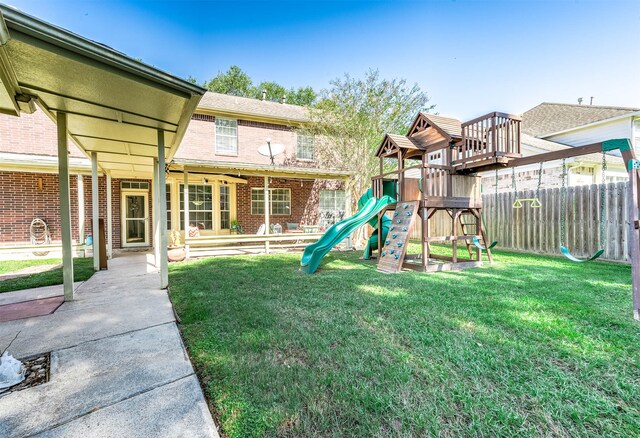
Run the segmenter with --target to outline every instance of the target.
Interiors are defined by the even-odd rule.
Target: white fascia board
[[[601,120],[583,125],[577,126],[567,129],[555,132],[549,133],[539,137],[538,138],[544,139],[561,134],[595,126],[602,124],[608,123],[627,118],[633,118],[640,115],[640,111],[636,112],[632,112],[618,116],[607,119]]]

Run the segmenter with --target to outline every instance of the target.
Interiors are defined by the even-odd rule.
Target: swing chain
[[[542,179],[543,167],[543,162],[540,162],[540,165],[538,177],[536,192],[536,197],[539,201],[540,197],[540,191]]]
[[[565,246],[565,213],[566,204],[565,206],[566,196],[566,174],[567,170],[565,158],[562,161],[561,187],[561,200],[560,217],[560,240],[561,246]]]
[[[602,156],[602,179],[600,191],[600,248],[604,247],[605,240],[606,226],[606,210],[605,206],[606,200],[606,180],[607,162],[606,155],[603,151]]]

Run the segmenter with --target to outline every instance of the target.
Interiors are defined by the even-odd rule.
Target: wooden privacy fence
[[[513,204],[516,199],[514,192],[498,194],[497,202],[494,194],[483,194],[483,213],[489,239],[498,241],[497,248],[512,249],[538,253],[559,254],[561,222],[561,188],[541,189],[539,199],[542,205],[540,208],[532,208],[529,202],[523,202],[523,208],[514,209]],[[600,246],[600,185],[567,187],[565,206],[566,210],[566,245],[573,255],[583,258],[592,255]],[[620,261],[629,261],[627,242],[627,182],[606,184],[605,207],[606,214],[604,247],[605,251],[601,259]],[[433,235],[447,235],[451,233],[450,219],[442,221],[438,215],[447,213],[440,212],[432,219]],[[537,197],[534,190],[518,191],[518,199]],[[415,228],[412,238],[420,239],[420,227]]]

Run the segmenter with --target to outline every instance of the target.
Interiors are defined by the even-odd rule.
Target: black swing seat
[[[585,262],[592,261],[598,258],[603,254],[605,250],[603,249],[599,249],[598,251],[588,258],[584,259],[580,259],[572,255],[568,249],[564,246],[561,246],[560,249],[563,255],[570,260],[574,262],[581,263]]]
[[[478,248],[482,250],[492,249],[492,248],[496,246],[498,242],[496,241],[491,242],[491,244],[487,247],[483,246],[480,242],[478,238],[479,237],[473,237],[473,244]]]

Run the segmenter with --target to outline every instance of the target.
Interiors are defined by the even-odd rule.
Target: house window
[[[122,181],[121,184],[121,189],[133,189],[148,190],[149,188],[149,183],[144,181]]]
[[[230,229],[230,187],[226,185],[220,185],[220,229]]]
[[[232,119],[216,118],[216,153],[223,154],[230,154],[235,155],[238,153],[237,146],[237,121]]]
[[[290,215],[291,211],[291,193],[289,188],[274,188],[269,190],[270,204],[270,215]],[[264,189],[260,188],[252,188],[251,197],[251,214],[255,215],[264,214]]]
[[[213,214],[212,189],[212,185],[193,185],[189,184],[189,222],[202,230],[213,230]],[[180,226],[184,231],[184,185],[180,184]]]
[[[326,228],[345,218],[345,194],[344,190],[321,190],[319,200],[320,226]]]
[[[304,160],[314,160],[314,136],[310,135],[298,134],[297,137],[297,158]]]
[[[166,188],[166,213],[167,229],[170,230],[172,229],[171,214],[171,185],[167,183]]]

